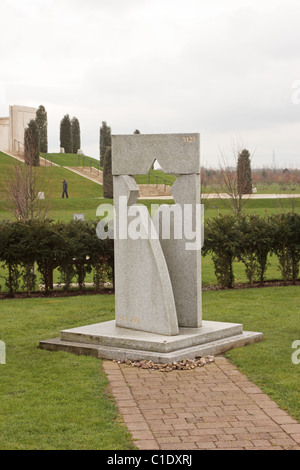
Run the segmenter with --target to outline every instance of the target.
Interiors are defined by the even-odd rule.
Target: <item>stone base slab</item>
[[[115,360],[151,360],[158,363],[176,362],[185,359],[193,359],[199,356],[214,355],[219,354],[234,348],[257,342],[263,339],[262,333],[250,332],[243,332],[242,325],[238,324],[211,322],[203,322],[202,328],[181,328],[178,336],[164,336],[123,328],[116,327],[114,321],[108,322],[61,331],[61,337],[40,342],[40,348],[55,351],[59,350],[81,355],[89,355],[99,358]]]

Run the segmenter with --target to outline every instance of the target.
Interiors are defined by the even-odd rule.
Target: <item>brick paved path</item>
[[[102,362],[109,379],[112,393],[125,423],[131,433],[137,447],[142,450],[240,449],[300,450],[300,425],[275,403],[224,357],[216,356],[215,363],[189,371],[175,371],[167,373],[142,369],[109,361]]]

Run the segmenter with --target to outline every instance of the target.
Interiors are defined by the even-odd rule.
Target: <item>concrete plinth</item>
[[[179,328],[179,335],[167,336],[139,331],[115,326],[115,322],[111,321],[62,331],[59,338],[40,342],[40,348],[54,351],[61,350],[80,355],[91,355],[98,358],[117,360],[129,359],[150,360],[157,363],[164,363],[178,361],[185,359],[193,359],[199,356],[213,355],[222,353],[230,349],[261,341],[263,337],[262,333],[244,332],[241,324],[224,323],[204,321],[201,328]]]

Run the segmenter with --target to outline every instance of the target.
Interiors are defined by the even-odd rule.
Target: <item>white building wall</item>
[[[23,152],[24,148],[24,131],[31,119],[35,119],[37,109],[35,108],[20,106],[10,106],[9,111],[10,111],[9,122],[9,151],[13,153]]]
[[[0,118],[0,151],[8,151],[9,147],[9,118]]]

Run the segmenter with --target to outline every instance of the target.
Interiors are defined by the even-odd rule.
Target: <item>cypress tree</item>
[[[72,153],[73,151],[72,136],[72,131],[70,118],[68,114],[64,116],[65,117],[61,120],[60,127],[60,147],[65,149],[65,153]]]
[[[73,154],[77,154],[77,152],[81,147],[81,142],[80,127],[79,120],[75,117],[73,117],[71,122],[72,136]]]
[[[252,178],[251,165],[250,154],[248,150],[244,149],[238,154],[237,171],[237,175],[238,193],[242,195],[243,194],[252,194]]]
[[[107,122],[102,122],[102,126],[100,129],[100,166],[103,167],[104,165],[104,158],[106,150],[107,147],[111,147],[111,128],[107,126]]]
[[[48,128],[47,113],[44,106],[40,105],[37,111],[36,116],[36,121],[38,129],[40,142],[40,151],[44,153],[48,153]]]
[[[29,123],[27,128],[25,129],[24,136],[24,159],[26,164],[32,166],[40,166],[40,150],[39,133],[37,124],[36,120],[32,119]]]
[[[104,198],[112,199],[113,197],[113,186],[112,165],[112,155],[111,146],[107,147],[104,155],[103,170],[103,194]]]

